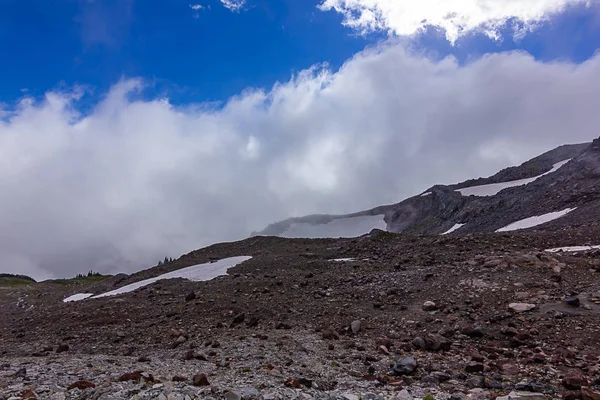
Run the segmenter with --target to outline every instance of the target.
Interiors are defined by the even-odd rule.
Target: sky
[[[107,273],[132,272],[212,243],[241,239],[277,220],[314,213],[346,213],[400,201],[438,183],[450,183],[494,173],[507,166],[518,164],[561,144],[590,141],[599,135],[600,117],[600,4],[598,0],[221,0],[192,1],[166,0],[0,0],[0,228],[0,272],[26,273],[38,279],[70,276],[91,270]]]

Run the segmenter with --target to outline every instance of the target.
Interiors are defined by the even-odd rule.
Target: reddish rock
[[[37,399],[37,397],[35,393],[32,390],[28,389],[20,393],[20,398],[23,400],[30,400]]]
[[[426,350],[437,351],[443,351],[450,350],[451,346],[451,341],[444,337],[440,335],[436,334],[427,334],[424,339],[426,346]]]
[[[67,390],[77,389],[82,390],[84,390],[90,388],[94,388],[96,385],[92,382],[84,380],[80,380],[75,382],[68,386]]]
[[[569,389],[579,389],[583,386],[587,386],[588,384],[587,378],[578,370],[572,370],[567,373],[564,377],[562,382],[565,387]]]
[[[142,371],[136,371],[132,372],[126,373],[120,376],[118,380],[123,382],[128,381],[140,381],[142,378]]]
[[[146,382],[150,383],[155,382],[153,375],[143,371],[133,371],[135,372],[131,372],[123,374],[118,380],[121,381],[136,381],[138,382],[142,380],[142,379]]]
[[[582,387],[581,392],[581,396],[582,400],[600,400],[600,393],[592,391],[590,388],[586,387]]]
[[[301,384],[299,380],[295,378],[288,378],[284,383],[284,384],[286,387],[295,388],[300,388],[301,386]]]

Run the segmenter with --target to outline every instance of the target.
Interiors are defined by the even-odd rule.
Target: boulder
[[[418,365],[417,361],[412,357],[407,357],[397,361],[393,368],[393,372],[397,375],[408,375],[412,373],[417,369]]]
[[[526,303],[510,303],[508,307],[515,312],[520,313],[521,313],[533,310],[536,306],[534,304]]]

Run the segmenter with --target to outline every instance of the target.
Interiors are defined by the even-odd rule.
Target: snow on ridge
[[[290,227],[280,236],[290,238],[324,238],[357,237],[368,233],[374,229],[380,229],[386,231],[387,225],[384,220],[384,214],[379,215],[374,215],[340,218],[334,219],[326,224],[292,223]]]
[[[529,217],[522,220],[517,221],[510,224],[495,231],[498,232],[505,232],[529,228],[549,222],[564,216],[577,208],[574,208],[568,208],[564,210],[549,213],[538,216]]]
[[[228,269],[252,258],[251,256],[237,256],[223,259],[213,262],[195,265],[177,270],[155,277],[132,283],[111,291],[94,296],[90,294],[85,297],[81,297],[82,294],[74,295],[64,300],[72,299],[68,301],[77,301],[89,298],[93,299],[117,295],[130,292],[153,283],[157,281],[167,279],[182,278],[198,282],[211,280],[219,276],[226,275]],[[72,300],[75,296],[79,296]]]
[[[600,249],[600,245],[593,245],[589,246],[570,246],[562,247],[547,249],[544,251],[553,253],[562,252],[580,252],[592,250]]]
[[[445,232],[440,235],[446,235],[451,233],[459,229],[466,224],[455,224],[454,226]]]
[[[83,300],[85,299],[93,296],[93,293],[78,293],[63,299],[63,302],[71,302]]]
[[[426,192],[422,194],[421,193],[420,197],[424,197],[432,194],[432,192]]]
[[[553,165],[552,169],[540,175],[531,178],[527,178],[513,181],[502,182],[490,184],[469,187],[455,190],[465,196],[480,196],[482,197],[495,195],[504,189],[512,187],[522,186],[530,183],[544,176],[556,171],[572,159],[567,159]]]

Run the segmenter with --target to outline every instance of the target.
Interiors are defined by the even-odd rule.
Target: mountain
[[[373,229],[378,229],[396,232],[433,234],[466,233],[504,231],[536,227],[560,226],[600,219],[600,138],[591,143],[564,145],[516,166],[507,168],[490,177],[474,179],[451,185],[436,185],[422,193],[391,205],[384,205],[351,214],[339,215],[312,215],[284,220],[270,225],[253,236],[270,236],[320,238],[327,237],[353,237],[368,233]]]
[[[0,281],[0,399],[312,399],[335,400],[366,399],[600,399],[600,279],[600,214],[599,209],[600,139],[588,144],[563,146],[493,176],[451,185],[439,185],[399,203],[344,216],[308,216],[271,225],[270,232],[286,235],[345,234],[359,237],[310,239],[257,236],[235,242],[215,244],[131,275],[95,276],[38,282],[22,277]],[[537,229],[510,230],[535,225]],[[395,234],[374,227],[404,232]]]

